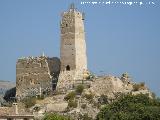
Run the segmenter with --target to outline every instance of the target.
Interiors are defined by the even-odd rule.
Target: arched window
[[[70,71],[70,66],[68,64],[66,67],[67,72],[68,71]]]

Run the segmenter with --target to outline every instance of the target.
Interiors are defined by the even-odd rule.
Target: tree
[[[97,120],[160,120],[160,100],[156,99],[152,99],[150,98],[146,95],[141,94],[137,95],[134,96],[134,95],[129,94],[121,97],[116,101],[110,104],[108,104],[103,108],[101,110],[98,114],[97,116]]]

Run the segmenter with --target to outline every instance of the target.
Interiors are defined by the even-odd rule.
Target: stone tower
[[[75,9],[74,4],[71,4],[71,5],[68,11],[62,13],[62,18],[60,23],[61,35],[61,42],[60,55],[61,67],[61,71],[58,82],[57,87],[57,89],[65,87],[67,87],[67,83],[70,88],[76,81],[78,79],[82,79],[83,75],[83,72],[87,70],[87,65],[86,46],[85,40],[84,23],[84,14],[81,13]]]
[[[61,71],[70,70],[83,70],[87,69],[87,64],[86,49],[85,36],[83,19],[83,15],[75,9],[73,3],[70,7],[69,11],[63,13],[62,15],[61,26],[60,25],[61,33],[61,48],[60,53],[61,67]]]

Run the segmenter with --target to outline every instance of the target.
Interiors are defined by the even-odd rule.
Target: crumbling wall
[[[38,57],[30,57],[19,59],[18,60],[16,66],[16,96],[21,99],[27,96],[34,96],[40,94],[41,94],[45,91],[51,91],[53,90],[52,81],[54,77],[53,77],[55,70],[58,74],[58,71],[60,71],[58,67],[54,68],[55,64],[59,64],[60,65],[59,61],[58,63],[58,59],[57,57],[55,61],[55,58],[49,58],[45,56],[42,56]]]

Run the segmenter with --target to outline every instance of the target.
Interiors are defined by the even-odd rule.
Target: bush
[[[94,95],[92,94],[85,94],[84,97],[88,100],[93,100]]]
[[[68,93],[64,98],[66,101],[71,100],[73,100],[75,98],[76,94],[73,90],[72,92]]]
[[[133,87],[133,91],[138,91],[140,87],[139,84],[134,84]]]
[[[79,116],[79,120],[94,120],[90,117],[89,117],[87,113],[83,115],[80,114]]]
[[[130,78],[129,74],[126,72],[127,73],[123,73],[121,77],[122,78]]]
[[[53,113],[49,113],[51,114],[46,114],[43,119],[44,120],[71,120],[69,117],[60,115]]]
[[[133,91],[137,91],[145,88],[145,84],[146,83],[142,82],[138,84],[134,84],[133,87]]]
[[[29,108],[35,105],[36,103],[36,98],[34,97],[29,97],[22,100],[22,101],[25,105],[26,108]]]
[[[149,98],[147,95],[140,94],[135,96],[130,94],[128,95],[122,96],[116,101],[110,104],[108,104],[100,110],[100,111],[97,116],[97,120],[112,120],[110,119],[119,120],[159,120],[160,116],[160,100],[154,99]]]
[[[82,104],[81,107],[83,109],[85,109],[87,105],[86,104]]]
[[[78,85],[76,88],[76,93],[78,94],[82,94],[83,90],[84,90],[84,86],[82,85]]]
[[[68,107],[71,108],[76,108],[77,106],[77,101],[75,100],[69,100],[68,103]]]

